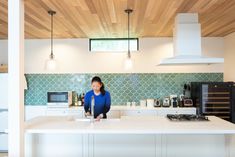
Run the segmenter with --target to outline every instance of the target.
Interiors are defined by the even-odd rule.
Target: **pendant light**
[[[48,59],[46,63],[46,68],[47,70],[52,71],[56,69],[56,62],[55,57],[53,53],[53,17],[56,13],[56,12],[51,10],[49,11],[48,12],[48,13],[51,17],[51,52],[49,57],[49,61]]]
[[[131,59],[130,44],[130,14],[134,11],[131,9],[127,9],[126,8],[125,13],[127,13],[128,17],[128,50],[127,57],[125,61],[125,70],[131,70],[133,66],[132,59]]]

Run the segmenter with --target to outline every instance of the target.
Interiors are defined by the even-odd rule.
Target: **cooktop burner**
[[[167,118],[171,120],[172,121],[209,121],[208,117],[200,115],[186,114],[167,114]]]

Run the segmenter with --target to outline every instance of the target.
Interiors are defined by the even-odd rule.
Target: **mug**
[[[131,102],[127,102],[127,107],[130,107],[131,106]]]

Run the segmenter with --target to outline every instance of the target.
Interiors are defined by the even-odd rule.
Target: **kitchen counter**
[[[111,110],[125,110],[129,109],[138,110],[155,110],[164,109],[162,110],[166,109],[164,110],[177,109],[195,109],[195,107],[143,107],[138,105],[136,106],[117,105],[113,105],[112,107],[111,105]],[[70,109],[74,109],[83,110],[84,108],[84,106],[72,106],[68,108]]]
[[[173,122],[162,116],[123,116],[119,119],[105,119],[98,122],[90,123],[89,119],[81,119],[70,116],[51,116],[49,117],[38,117],[26,122],[25,125],[25,139],[26,157],[30,157],[34,156],[39,157],[49,157],[53,156],[62,157],[75,157],[79,156],[84,157],[140,157],[199,157],[235,157],[235,125],[219,118],[212,116],[208,117],[210,121],[196,122]]]
[[[115,133],[120,134],[124,133],[143,134],[235,134],[235,125],[231,123],[214,116],[209,116],[209,121],[198,122],[192,121],[194,122],[173,122],[162,116],[151,117],[143,116],[144,117],[138,116],[131,116],[133,117],[124,116],[120,119],[105,119],[98,122],[91,123],[88,119],[77,119],[72,116],[64,117],[54,116],[52,117],[39,117],[32,120],[26,122],[25,132],[28,133],[78,133],[87,134],[87,133],[91,134],[104,133],[102,134],[111,133]]]
[[[179,108],[181,107],[176,108],[170,107],[166,108],[162,107],[153,108],[155,107],[150,108],[148,107],[142,107],[138,106],[132,107],[123,106],[119,105],[120,106],[111,106],[111,108],[107,115],[108,118],[119,118],[123,116],[165,116],[168,114],[196,114],[196,108],[192,107],[185,107]],[[25,117],[26,121],[30,120],[37,117],[44,116],[71,116],[71,115],[75,116],[75,115],[80,117],[81,118],[85,117],[84,116],[84,108],[82,107],[76,107],[64,108],[60,107],[56,108],[48,107],[44,105],[45,106],[25,106]]]

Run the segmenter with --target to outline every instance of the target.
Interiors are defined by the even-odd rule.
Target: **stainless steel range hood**
[[[173,33],[173,35],[174,57],[161,60],[159,65],[163,65],[192,64],[210,64],[221,63],[225,62],[223,58],[214,58],[202,56],[201,39],[201,26],[198,22],[198,14],[196,13],[180,13],[176,15],[175,23],[175,27]]]

